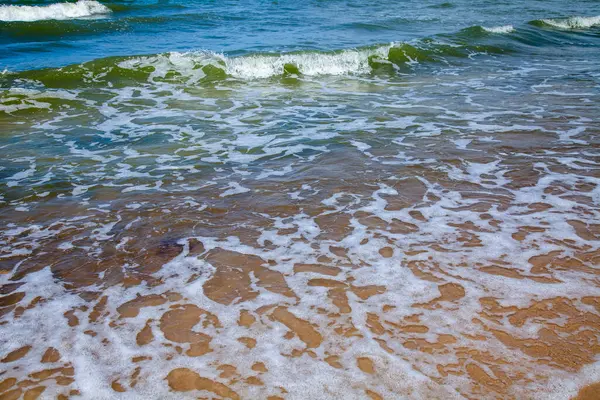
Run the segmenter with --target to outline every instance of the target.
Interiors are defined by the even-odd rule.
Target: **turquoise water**
[[[65,395],[94,399],[175,399],[214,396],[236,399],[432,399],[499,398],[570,399],[585,385],[599,381],[598,264],[600,249],[600,5],[599,1],[294,1],[109,1],[3,1],[0,5],[0,387],[15,398],[35,388],[48,398]]]

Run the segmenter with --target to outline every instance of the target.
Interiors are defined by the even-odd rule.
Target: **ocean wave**
[[[226,76],[243,80],[262,79],[279,76],[300,75],[308,76],[362,74],[370,72],[374,62],[388,60],[390,49],[396,46],[391,44],[360,49],[351,49],[333,52],[302,52],[286,54],[259,54],[237,57],[228,57],[222,54],[208,51],[201,51],[184,53],[174,52],[149,56],[134,57],[115,63],[118,68],[133,71],[147,71],[149,80],[153,81],[165,79],[174,79],[183,78],[189,81],[197,81],[207,78],[221,78]]]
[[[89,17],[99,15],[104,15],[112,12],[109,8],[99,2],[91,0],[81,0],[76,3],[58,3],[45,6],[26,6],[8,5],[0,6],[0,21],[7,22],[28,22],[50,20],[63,20]]]
[[[100,87],[107,85],[121,87],[143,83],[173,83],[186,84],[227,79],[249,80],[273,78],[351,75],[359,75],[371,73],[394,74],[398,72],[408,72],[418,64],[447,61],[451,58],[466,58],[478,53],[502,53],[510,50],[495,46],[474,44],[470,45],[456,45],[427,41],[413,44],[403,43],[393,43],[350,49],[325,52],[321,51],[308,51],[293,53],[277,53],[253,54],[236,57],[230,57],[210,51],[199,51],[182,53],[174,52],[143,56],[119,57],[111,57],[63,67],[19,72],[8,72],[0,76],[0,87],[11,87],[13,82],[19,79],[41,83],[47,87],[62,88],[76,88],[82,85]]]
[[[329,75],[339,75],[367,73],[371,70],[370,57],[386,58],[392,45],[390,45],[367,49],[353,49],[330,53],[309,53],[287,54],[275,56],[261,55],[224,59],[227,74],[233,77],[244,79],[255,79],[266,78],[283,74],[300,74],[308,76]]]
[[[545,19],[533,21],[531,22],[535,25],[544,25],[556,28],[563,29],[586,29],[600,25],[600,16],[588,17],[574,16],[569,18],[563,19]]]
[[[510,33],[514,31],[514,27],[511,25],[502,25],[504,26],[487,27],[483,27],[482,25],[482,29],[487,32],[492,33],[501,34]]]

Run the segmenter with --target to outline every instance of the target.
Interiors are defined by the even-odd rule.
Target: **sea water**
[[[53,2],[4,0],[0,6],[0,388],[2,398],[168,399],[197,398],[264,399],[566,399],[593,391],[600,377],[600,5],[595,1],[402,0],[389,2],[343,0],[243,1],[158,0]]]

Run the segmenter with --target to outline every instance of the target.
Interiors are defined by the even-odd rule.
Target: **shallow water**
[[[596,397],[600,378],[600,151],[600,5],[594,1],[465,2],[402,1],[393,3],[335,1],[257,2],[144,1],[65,4],[14,2],[0,7],[0,209],[0,398],[146,398],[392,399],[563,399]]]

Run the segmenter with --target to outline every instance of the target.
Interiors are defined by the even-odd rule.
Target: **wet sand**
[[[2,273],[7,279],[0,299],[3,333],[16,332],[2,353],[1,399],[78,396],[80,382],[90,380],[105,393],[151,397],[159,389],[166,398],[337,398],[338,393],[350,393],[356,398],[561,398],[556,393],[574,393],[582,386],[578,399],[597,398],[597,384],[576,378],[593,366],[600,349],[599,246],[600,224],[593,223],[593,197],[598,195],[598,178],[572,165],[557,164],[548,168],[531,168],[522,155],[507,158],[502,163],[454,180],[439,169],[417,166],[364,168],[365,157],[359,152],[329,155],[329,165],[314,165],[297,174],[292,181],[244,182],[250,192],[223,197],[211,188],[183,194],[127,194],[103,189],[96,211],[55,198],[25,220],[31,228],[5,233],[14,255],[2,260]],[[51,214],[60,215],[60,220],[45,224]],[[19,256],[19,250],[29,248],[30,254]]]

